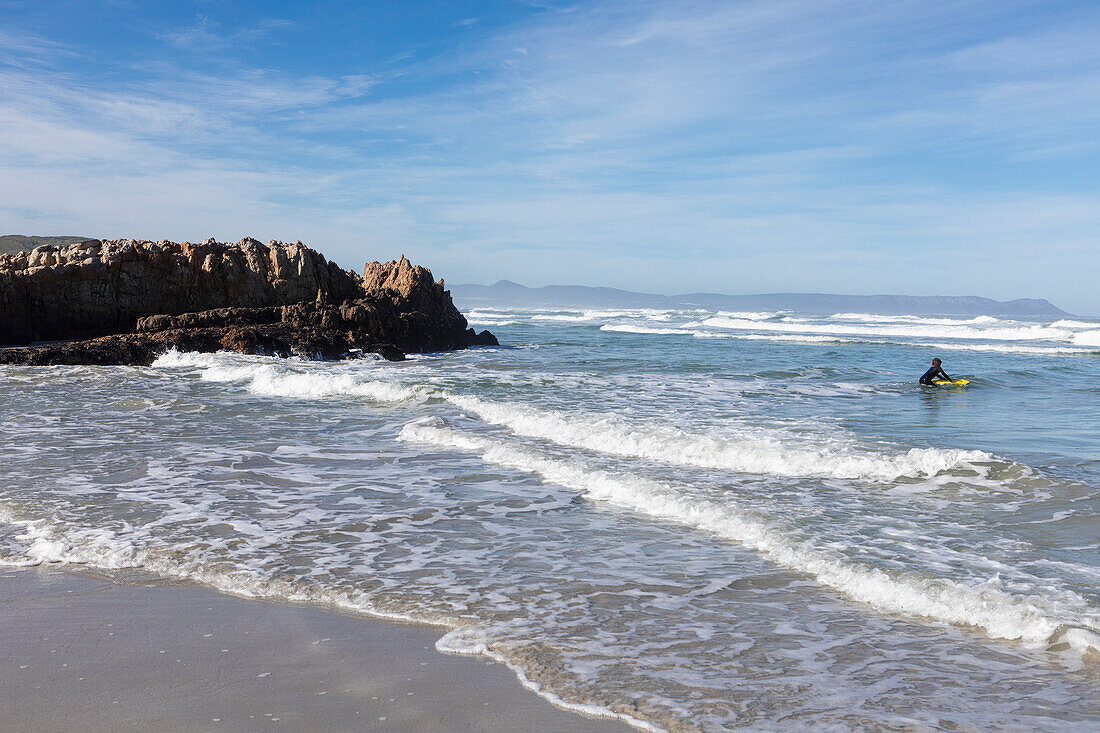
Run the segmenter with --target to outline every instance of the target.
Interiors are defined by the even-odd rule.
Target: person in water
[[[931,368],[924,373],[919,379],[919,383],[923,385],[934,385],[933,380],[938,378],[950,381],[955,381],[945,373],[941,367],[941,360],[938,358],[933,358]]]

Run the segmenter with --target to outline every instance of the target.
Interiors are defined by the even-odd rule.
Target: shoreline
[[[0,657],[6,660],[0,715],[14,730],[39,731],[66,729],[88,731],[143,730],[180,731],[259,730],[314,731],[359,730],[416,733],[475,731],[560,731],[564,733],[623,733],[636,730],[620,719],[596,717],[559,707],[526,687],[510,668],[486,657],[441,653],[435,645],[443,632],[436,627],[381,619],[302,604],[236,596],[211,588],[144,575],[144,582],[125,583],[70,568],[8,566],[0,570]]]

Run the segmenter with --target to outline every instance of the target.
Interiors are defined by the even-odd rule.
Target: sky
[[[0,0],[0,233],[185,240],[300,239],[348,268],[405,254],[449,282],[602,285],[651,292],[822,292],[1046,298],[1073,313],[1100,313],[1100,3],[1005,0],[810,0],[371,2]]]

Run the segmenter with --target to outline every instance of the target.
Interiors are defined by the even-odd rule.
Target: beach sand
[[[15,731],[386,731],[390,732],[535,731],[606,733],[635,730],[620,721],[592,718],[556,708],[523,687],[505,666],[476,657],[441,654],[433,648],[441,629],[348,615],[320,608],[239,598],[198,586],[157,583],[123,584],[48,568],[4,568],[0,578],[0,729]]]

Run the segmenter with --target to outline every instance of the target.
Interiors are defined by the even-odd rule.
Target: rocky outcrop
[[[475,333],[455,307],[442,282],[434,282],[430,271],[405,260],[366,263],[363,277],[341,268],[299,242],[292,244],[245,239],[233,245],[208,241],[201,244],[123,240],[106,242],[91,240],[61,248],[41,246],[32,252],[0,257],[0,345],[66,339],[66,343],[0,350],[0,363],[51,364],[144,364],[169,348],[204,351],[227,350],[332,359],[369,352],[402,359],[403,352],[458,349],[477,344],[496,344],[489,332]]]
[[[229,307],[265,307],[315,300],[340,301],[360,295],[360,279],[300,243],[270,242],[267,246],[249,238],[232,245],[208,240],[200,244],[125,240],[107,241],[91,240],[63,247],[38,247],[34,251],[0,258],[0,344],[28,343],[32,341],[98,336],[133,331],[138,318],[155,314],[177,314]]]

